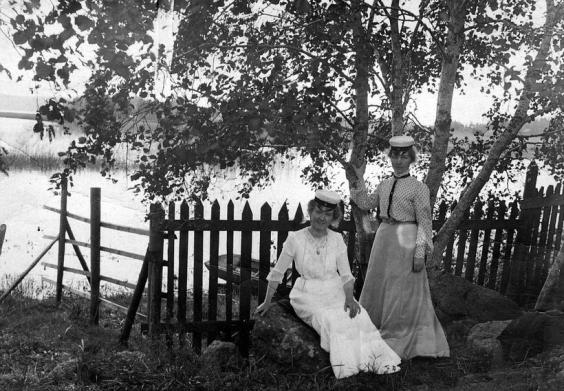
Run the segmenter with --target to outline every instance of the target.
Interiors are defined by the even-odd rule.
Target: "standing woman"
[[[364,184],[359,180],[351,191],[351,198],[359,208],[366,210],[377,208],[380,224],[375,236],[362,292],[360,298],[360,304],[365,308],[386,342],[403,359],[409,359],[416,356],[433,357],[449,357],[449,349],[444,332],[433,309],[425,264],[425,255],[432,252],[432,221],[429,191],[426,185],[410,175],[409,170],[410,166],[416,159],[413,137],[405,136],[395,136],[390,139],[390,149],[389,156],[393,169],[393,176],[381,182],[374,193],[369,195]]]

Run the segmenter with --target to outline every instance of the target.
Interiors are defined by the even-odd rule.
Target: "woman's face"
[[[334,214],[332,209],[329,209],[319,205],[315,204],[310,214],[311,227],[316,230],[326,230],[333,221]]]
[[[402,152],[396,151],[392,151],[390,154],[390,160],[394,171],[401,173],[407,171],[409,167],[412,162],[408,152],[406,151]]]

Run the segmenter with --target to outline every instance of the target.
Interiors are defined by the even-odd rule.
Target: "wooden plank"
[[[498,275],[499,259],[501,255],[501,246],[503,238],[503,229],[496,229],[494,237],[494,242],[492,254],[492,258],[490,264],[489,279],[488,277],[487,287],[491,289],[495,290],[498,285]],[[501,202],[497,209],[497,217],[502,218],[504,217],[507,209],[504,202]]]
[[[227,230],[226,235],[226,269],[227,273],[226,294],[226,321],[229,322],[232,320],[232,316],[233,286],[232,282],[233,280],[233,259],[234,233],[232,230]],[[230,200],[227,207],[227,221],[234,221],[234,203]],[[229,328],[228,330],[228,335],[231,335]]]
[[[145,236],[149,236],[149,231],[145,229],[136,228],[117,224],[105,222],[100,221],[100,226],[106,228],[126,232]],[[71,218],[75,220],[90,224],[90,219],[67,211],[65,215],[67,218]],[[43,205],[43,209],[51,211],[56,213],[61,214],[61,209],[56,208],[45,205]]]
[[[100,224],[102,228],[106,228],[119,231],[145,236],[149,236],[150,235],[150,231],[145,229],[135,228],[127,226],[111,223],[105,222],[101,222]]]
[[[507,238],[503,258],[503,265],[501,275],[500,292],[504,295],[507,291],[507,289],[511,272],[511,264],[512,254],[517,250],[513,248],[513,243],[516,230],[514,229],[509,229],[507,233]],[[511,203],[510,214],[509,218],[512,220],[517,220],[519,213],[518,204],[517,200]]]
[[[2,295],[0,298],[0,303],[18,286],[25,277],[37,264],[59,239],[56,236],[33,262],[29,265],[26,269]]]
[[[165,322],[170,324],[173,317],[174,307],[174,276],[175,254],[175,235],[174,231],[168,231],[167,238],[167,280],[166,303],[166,309]],[[171,220],[175,219],[176,212],[175,210],[175,202],[170,202],[168,210],[168,219]],[[169,346],[172,345],[172,338],[168,338],[167,342]]]
[[[463,267],[464,266],[465,256],[466,243],[468,235],[468,230],[463,229],[459,229],[459,237],[457,245],[457,254],[455,270],[454,274],[457,276],[461,276]],[[469,217],[469,211],[467,210],[464,214],[463,220],[467,220]]]
[[[178,284],[177,315],[177,323],[184,324],[187,320],[186,314],[187,302],[187,284],[188,262],[188,231],[180,231],[179,236]],[[186,201],[182,201],[180,208],[180,217],[181,221],[187,221],[189,218],[189,207]],[[181,343],[183,342],[182,336],[180,339]]]
[[[555,234],[555,240],[554,247],[557,254],[561,247],[561,245],[562,236],[564,225],[564,205],[562,205],[558,207],[558,219],[557,226]],[[560,183],[557,185],[557,189],[559,189],[559,194],[564,194],[564,185],[563,187]]]
[[[259,248],[259,281],[265,281],[267,276],[270,271],[270,260],[271,256],[270,252],[271,242],[271,231],[260,231]],[[272,218],[272,210],[269,204],[265,202],[261,208],[261,212],[260,216],[262,221],[270,221]],[[259,283],[258,300],[259,304],[263,302],[266,295],[267,285]]]
[[[558,217],[558,206],[552,206],[550,212],[550,218],[547,237],[546,243],[545,254],[543,262],[543,268],[541,272],[541,284],[544,284],[548,275],[549,269],[553,261],[557,255],[557,252],[554,247],[555,238],[555,234]]]
[[[57,281],[56,288],[56,302],[60,303],[62,296],[63,272],[65,253],[66,224],[65,214],[67,210],[67,183],[66,178],[63,178],[61,182],[61,194],[60,203],[61,211],[63,211],[59,216],[59,230],[58,237],[59,235],[58,245],[58,266],[56,280]]]
[[[117,285],[131,289],[135,289],[136,285],[132,284],[125,280],[121,280],[115,279],[111,277],[100,275],[100,280],[109,282],[113,284]],[[83,275],[90,278],[91,272],[79,269],[68,267],[64,267],[63,271],[79,275]],[[42,262],[41,265],[48,268],[57,269],[57,265],[50,263],[46,262]]]
[[[521,209],[536,209],[545,207],[558,206],[564,205],[564,195],[560,194],[554,194],[548,195],[548,193],[545,197],[541,196],[535,198],[522,200],[521,205]]]
[[[444,261],[444,265],[445,269],[448,273],[452,273],[452,267],[453,251],[455,238],[457,231],[455,231],[451,236],[447,245],[445,253]],[[451,214],[452,212],[456,206],[456,201],[451,204]]]
[[[278,214],[278,220],[281,224],[279,229],[277,231],[277,259],[278,259],[282,250],[284,242],[287,238],[288,234],[288,229],[284,229],[285,226],[289,228],[289,214],[286,203],[284,203],[281,208]],[[287,283],[287,274],[286,272],[279,287],[285,287]]]
[[[301,202],[298,206],[293,220],[296,225],[300,224],[304,219],[304,215],[302,209]],[[292,287],[299,276],[299,274],[296,268],[295,263],[293,260],[292,265]]]
[[[89,272],[88,264],[87,263],[81,251],[79,246],[72,244],[72,246],[78,259],[81,266],[84,271]],[[74,240],[76,239],[72,230],[69,223],[68,219],[65,217],[66,229],[67,234],[69,238],[69,239]],[[87,279],[90,285],[91,285],[91,278],[89,274],[87,278]]]
[[[114,254],[119,255],[133,259],[140,260],[142,261],[144,257],[138,254],[133,253],[121,250],[119,250],[103,246],[100,246],[100,251]],[[83,247],[91,248],[90,243],[75,240],[67,239],[66,238],[66,242],[72,244]],[[44,238],[49,239],[53,239],[54,237],[50,235],[43,235]]]
[[[219,231],[212,231],[210,234],[210,263],[211,267],[209,271],[208,300],[208,320],[212,321],[217,320],[218,283],[218,272],[219,240]],[[217,221],[220,217],[220,206],[217,200],[213,204],[211,210],[211,221]],[[216,336],[210,333],[208,334],[207,343],[210,344]]]
[[[67,218],[71,218],[75,220],[90,224],[90,219],[67,211],[67,212],[62,214],[67,216]],[[56,213],[61,214],[61,209],[56,208],[45,205],[43,205],[43,209],[45,209]]]
[[[100,285],[100,250],[101,234],[100,229],[101,207],[101,188],[90,188],[90,195],[90,251],[91,288],[90,295],[90,324],[94,325],[98,325],[99,321]],[[61,214],[63,220],[65,215]]]
[[[484,235],[482,243],[482,248],[480,261],[480,265],[478,273],[477,284],[483,286],[485,281],[488,260],[491,234],[491,228],[487,228],[484,232]],[[493,201],[489,201],[486,214],[486,219],[492,219],[494,215],[495,211],[495,206]]]
[[[533,216],[533,228],[530,232],[530,246],[527,248],[525,284],[524,289],[524,300],[531,300],[536,294],[535,278],[536,262],[538,251],[539,234],[541,226],[542,213],[542,209],[531,209]],[[544,188],[541,188],[538,193],[539,196],[544,196]]]
[[[148,252],[149,259],[148,266],[148,304],[149,336],[154,339],[158,337],[158,328],[161,322],[161,303],[163,295],[162,292],[162,274],[163,264],[162,260],[163,256],[164,238],[165,236],[163,230],[165,218],[165,212],[160,203],[153,203],[150,207],[150,228],[151,234],[149,239]]]
[[[465,275],[465,279],[473,283],[475,270],[477,251],[478,242],[480,230],[475,228],[471,232],[469,245],[468,256],[466,264]],[[473,219],[479,220],[482,216],[484,203],[480,200],[475,203],[472,215]]]
[[[123,327],[120,334],[120,342],[123,344],[127,344],[127,343],[131,330],[145,287],[148,277],[148,265],[150,257],[149,248],[147,248],[146,254],[140,271],[135,289],[132,298],[130,305],[128,309]]]
[[[100,297],[100,304],[101,304],[124,313],[127,313],[128,308],[102,297]],[[90,299],[90,295],[86,292],[80,291],[65,285],[64,284],[62,288],[76,295],[86,299]],[[50,279],[42,275],[42,282],[46,282],[56,286],[56,281]],[[141,313],[136,313],[136,315],[147,319],[147,316]]]
[[[193,319],[196,323],[202,320],[202,311],[203,285],[202,281],[203,261],[203,230],[196,230],[194,233],[194,265],[193,288],[194,294]],[[201,338],[202,337],[201,333],[193,333],[193,342],[192,346],[197,353],[201,352],[202,343]],[[195,219],[203,219],[204,214],[202,201],[198,200],[195,205]]]
[[[527,260],[527,247],[530,242],[530,232],[533,227],[534,221],[533,210],[521,210],[520,216],[519,220],[521,224],[518,228],[516,236],[516,246],[512,257],[509,283],[506,292],[507,296],[519,304],[522,304],[525,277]],[[528,199],[536,197],[536,182],[538,175],[538,167],[534,161],[529,166],[526,176],[523,194],[523,199]]]
[[[251,295],[251,268],[252,246],[252,232],[244,231],[241,235],[241,250],[240,273],[241,273],[239,317],[240,320],[246,320],[250,319]],[[248,351],[249,343],[249,335],[247,331],[246,333],[241,333],[240,347],[244,355]],[[253,216],[248,200],[243,208],[242,221],[248,221],[252,220]]]
[[[552,206],[544,206],[542,209],[542,218],[540,228],[540,236],[537,244],[538,248],[535,254],[535,260],[534,283],[536,286],[535,290],[540,291],[546,278],[546,274],[548,270],[548,265],[544,262],[547,262],[547,253],[551,253],[547,246],[548,238],[548,233],[550,225],[550,220],[552,213]],[[546,195],[549,199],[554,193],[554,187],[549,185]]]

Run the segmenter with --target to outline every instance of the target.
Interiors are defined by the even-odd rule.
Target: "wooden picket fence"
[[[235,217],[235,204],[230,200],[223,212],[219,202],[213,202],[208,219],[202,202],[170,204],[167,211],[158,204],[152,205],[149,217],[149,229],[139,229],[100,221],[100,189],[91,189],[91,216],[87,218],[68,212],[66,206],[66,189],[62,189],[61,209],[47,208],[60,214],[59,237],[50,237],[59,241],[59,260],[57,265],[45,265],[57,269],[57,300],[61,299],[63,272],[84,274],[90,281],[91,322],[97,324],[100,304],[106,304],[127,313],[121,337],[122,342],[127,342],[136,315],[147,320],[141,326],[152,335],[166,334],[170,343],[174,334],[179,334],[183,343],[185,333],[192,333],[191,344],[197,351],[218,336],[237,339],[244,354],[248,346],[249,332],[253,325],[251,310],[264,299],[267,285],[265,279],[289,232],[308,226],[301,204],[291,219],[285,204],[276,212],[266,202],[255,216],[247,201],[240,217]],[[564,197],[562,184],[543,190],[536,187],[537,168],[533,163],[527,173],[523,201],[475,203],[448,244],[444,258],[444,269],[476,284],[500,291],[522,304],[530,303],[538,294],[546,277],[549,267],[560,248],[564,216]],[[142,261],[136,285],[100,273],[100,251],[103,251]],[[100,228],[111,229],[149,237],[149,243],[145,254],[141,255],[102,246],[100,240]],[[355,249],[356,237],[354,221],[344,219],[336,230],[344,234],[352,269],[358,274],[360,264],[368,262],[366,249]],[[105,281],[135,290],[128,309],[100,297],[100,281]],[[74,236],[67,219],[74,219],[91,224],[90,243],[78,241]],[[72,244],[83,270],[66,267],[64,263],[64,247],[67,243]],[[432,226],[436,233],[454,207],[443,202],[439,206]],[[295,269],[281,284],[282,289],[288,290],[297,276]],[[137,313],[144,293],[147,298],[147,315]],[[80,250],[81,246],[90,248],[90,269]],[[209,269],[209,278],[204,278],[204,268]]]

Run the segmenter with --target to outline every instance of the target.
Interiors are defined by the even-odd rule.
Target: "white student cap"
[[[392,149],[407,149],[411,147],[415,144],[415,140],[410,136],[407,136],[403,135],[401,136],[394,136],[389,139],[389,143]]]
[[[320,205],[327,208],[331,209],[335,209],[341,200],[339,194],[333,191],[320,189],[315,192],[315,202]]]

